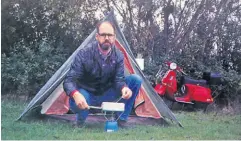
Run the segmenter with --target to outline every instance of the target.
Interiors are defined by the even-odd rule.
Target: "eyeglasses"
[[[114,36],[114,34],[104,33],[99,34],[100,33],[98,33],[100,36],[104,38],[108,37],[109,38],[113,38]]]

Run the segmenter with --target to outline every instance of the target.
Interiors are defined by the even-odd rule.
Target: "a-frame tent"
[[[161,118],[166,119],[176,122],[180,127],[181,125],[171,111],[166,105],[163,101],[161,97],[156,93],[138,66],[136,62],[128,44],[118,24],[113,11],[106,16],[104,20],[113,22],[116,29],[116,47],[122,51],[125,57],[124,61],[125,67],[125,74],[136,74],[142,77],[143,81],[142,86],[136,99],[134,107],[136,115],[142,117],[149,117],[157,119]],[[69,70],[71,65],[72,61],[79,50],[85,47],[89,43],[95,39],[96,30],[94,30],[66,61],[57,71],[47,82],[40,90],[27,106],[19,117],[18,120],[20,119],[29,112],[30,112],[35,108],[41,106],[41,114],[62,115],[69,111],[69,106],[68,101],[69,97],[65,93],[63,89],[63,81],[65,76]]]

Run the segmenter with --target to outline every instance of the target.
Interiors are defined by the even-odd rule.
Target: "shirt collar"
[[[102,59],[106,60],[110,55],[111,57],[111,55],[113,51],[113,47],[112,46],[110,52],[106,55],[105,56],[102,52],[101,54],[101,50],[100,52],[98,45],[99,47],[99,44],[97,44],[97,50],[99,51],[97,51],[99,55],[100,55]]]

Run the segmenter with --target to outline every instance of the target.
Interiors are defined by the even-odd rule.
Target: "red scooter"
[[[174,102],[176,102],[188,104],[193,104],[196,106],[201,104],[206,106],[211,103],[213,102],[212,92],[209,86],[210,85],[214,84],[216,85],[221,79],[221,78],[220,74],[209,73],[205,72],[203,75],[203,79],[199,80],[195,80],[187,77],[187,74],[175,63],[168,62],[166,63],[169,67],[169,69],[162,78],[161,81],[154,86],[155,91],[161,96],[171,101],[172,101],[172,106]],[[177,76],[177,72],[181,72],[183,74],[181,77],[180,81],[178,83]],[[160,70],[159,70],[156,76],[156,77],[160,77]]]

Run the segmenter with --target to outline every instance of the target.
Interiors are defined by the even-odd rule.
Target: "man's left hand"
[[[127,87],[123,87],[122,90],[122,98],[125,99],[129,99],[132,95],[132,91]]]

